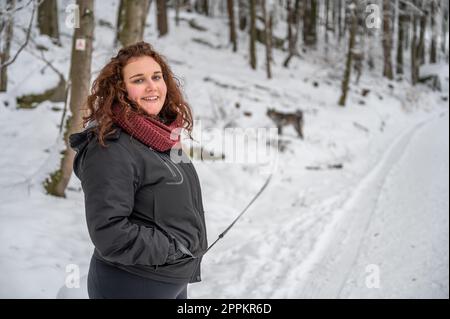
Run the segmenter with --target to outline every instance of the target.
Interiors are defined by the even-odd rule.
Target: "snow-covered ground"
[[[177,30],[171,18],[171,35],[165,39],[157,38],[152,19],[144,37],[167,57],[175,73],[182,80],[186,94],[211,149],[222,142],[208,128],[223,129],[230,119],[237,127],[268,128],[274,125],[265,114],[268,107],[290,112],[298,108],[305,110],[305,140],[298,139],[292,127],[286,128],[279,142],[286,148],[277,154],[277,165],[269,185],[244,216],[205,257],[202,265],[203,281],[189,286],[189,298],[448,298],[449,220],[449,115],[447,102],[441,99],[448,96],[448,65],[440,65],[443,92],[434,92],[423,86],[412,87],[406,82],[388,82],[376,73],[365,72],[358,85],[352,84],[347,107],[338,107],[344,50],[337,50],[326,59],[321,54],[305,54],[302,60],[293,60],[289,70],[280,66],[285,54],[275,51],[274,80],[266,80],[264,70],[263,47],[259,46],[259,71],[250,71],[246,57],[246,36],[242,35],[238,54],[232,54],[227,41],[226,22],[183,13],[210,29],[204,34],[189,28],[184,20]],[[0,160],[0,298],[86,298],[85,280],[93,247],[89,239],[85,222],[83,197],[79,181],[73,176],[65,199],[46,196],[41,184],[47,175],[59,166],[58,154],[62,146],[57,134],[62,112],[51,109],[59,103],[44,102],[33,110],[15,110],[15,97],[23,93],[38,92],[55,85],[58,80],[50,70],[25,50],[11,68],[10,91],[0,95],[0,147],[3,151]],[[259,190],[267,178],[257,165],[206,161],[195,163],[201,181],[210,243],[214,241]],[[94,73],[114,54],[112,29],[97,25],[93,66]],[[47,57],[67,75],[71,39],[63,36],[63,47],[50,50]],[[96,17],[114,24],[116,3],[96,3]],[[75,274],[73,265],[78,266],[82,288],[66,288],[66,280]],[[215,50],[191,40],[201,38],[228,49]],[[342,163],[343,169],[308,170],[309,166],[324,166]],[[225,110],[226,118],[215,117],[221,109]],[[365,98],[360,93],[364,87],[371,90]],[[45,38],[35,36],[37,42],[48,43]],[[243,116],[243,112],[251,112],[252,116]],[[225,149],[227,159],[232,150]],[[228,89],[214,83],[227,84]]]
[[[278,297],[347,298],[437,298],[448,296],[449,199],[446,195],[449,190],[449,168],[448,113],[441,113],[415,125],[399,136],[389,147],[377,165],[358,183],[351,195],[335,213],[335,219],[320,238],[316,250],[309,258],[308,267],[299,267],[298,272],[291,272],[286,279],[291,280],[300,279],[300,285],[286,292],[282,291],[274,293]]]

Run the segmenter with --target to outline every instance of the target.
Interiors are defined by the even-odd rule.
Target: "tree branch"
[[[32,13],[30,21],[28,28],[25,42],[22,45],[16,53],[12,60],[5,62],[4,63],[0,65],[0,69],[1,69],[10,65],[15,62],[15,61],[20,53],[25,47],[28,43],[30,37],[33,19],[34,19],[34,16],[36,9],[40,4],[43,0],[39,1],[34,2]]]

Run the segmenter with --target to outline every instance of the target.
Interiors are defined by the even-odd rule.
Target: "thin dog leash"
[[[232,228],[237,221],[247,210],[260,195],[262,193],[269,183],[272,177],[272,172],[262,187],[245,208],[235,219],[225,230],[225,231],[221,233],[218,237],[207,249],[203,254],[203,255],[207,253],[219,240],[223,238],[228,231]]]
[[[230,230],[239,219],[248,209],[261,194],[265,189],[268,185],[272,177],[273,173],[271,173],[263,185],[258,192],[244,209],[234,220],[218,237],[206,250],[206,251],[199,256],[194,258],[199,260],[192,274],[191,275],[191,279],[193,275],[194,275],[198,268],[200,264],[200,262],[199,258],[204,256],[218,241],[224,237],[226,233]]]

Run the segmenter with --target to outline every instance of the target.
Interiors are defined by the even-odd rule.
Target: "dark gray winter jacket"
[[[201,280],[200,265],[203,254],[207,248],[207,238],[200,183],[192,162],[176,163],[170,159],[170,151],[163,153],[149,148],[117,127],[115,133],[106,138],[107,149],[100,145],[94,132],[95,127],[70,136],[71,147],[77,152],[74,163],[74,172],[81,182],[85,197],[86,219],[89,233],[95,248],[94,256],[129,272],[152,279],[175,283],[197,282]]]

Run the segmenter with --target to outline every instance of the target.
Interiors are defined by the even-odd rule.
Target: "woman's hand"
[[[168,256],[166,261],[168,262],[172,262],[185,256],[188,257],[195,258],[189,250],[183,245],[177,241],[173,238],[172,238],[170,242]]]

